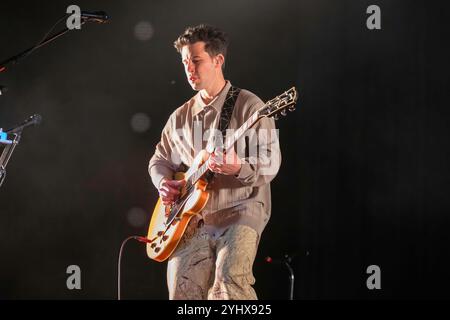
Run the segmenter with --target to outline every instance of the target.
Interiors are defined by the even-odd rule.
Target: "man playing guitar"
[[[270,182],[276,175],[280,166],[281,158],[274,120],[267,117],[260,120],[249,130],[251,134],[239,139],[236,147],[221,152],[216,134],[225,129],[219,125],[224,120],[228,130],[240,128],[264,104],[257,96],[249,91],[234,87],[224,78],[223,71],[228,43],[226,33],[207,24],[187,28],[174,44],[180,54],[188,82],[197,94],[172,113],[167,122],[149,164],[149,172],[153,183],[159,191],[160,200],[166,208],[170,208],[180,196],[186,181],[173,178],[181,164],[191,167],[195,158],[201,150],[205,150],[205,162],[210,172],[205,191],[208,195],[206,204],[190,221],[178,245],[168,259],[167,278],[170,299],[258,299],[252,286],[255,282],[252,269],[261,234],[270,218],[271,210]],[[224,110],[225,106],[231,107],[229,115]]]

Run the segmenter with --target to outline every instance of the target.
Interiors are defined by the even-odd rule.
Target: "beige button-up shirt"
[[[237,147],[237,152],[243,162],[238,175],[226,175],[216,174],[212,181],[206,188],[210,195],[208,202],[201,214],[204,220],[205,226],[212,237],[218,237],[232,224],[242,224],[251,227],[261,234],[270,217],[271,211],[271,199],[270,182],[276,175],[281,163],[281,156],[275,124],[273,119],[264,117],[248,130],[245,135],[238,140]],[[171,114],[162,132],[161,138],[149,163],[149,171],[153,184],[158,188],[161,181],[164,177],[172,179],[174,174],[182,163],[190,167],[195,157],[201,149],[205,149],[214,135],[214,129],[218,129],[221,111],[227,94],[232,84],[228,81],[218,96],[207,106],[198,93]],[[265,105],[255,94],[243,89],[238,95],[228,130],[238,129],[255,112]],[[229,131],[227,137],[231,135],[233,131]]]

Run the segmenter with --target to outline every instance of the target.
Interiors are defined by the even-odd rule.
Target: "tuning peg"
[[[278,120],[279,118],[278,114],[276,114],[273,116],[274,120]]]
[[[287,114],[286,108],[285,110],[284,108],[281,112],[282,117],[283,116],[286,116]]]
[[[292,112],[292,111],[296,110],[295,106],[292,106],[287,109]]]

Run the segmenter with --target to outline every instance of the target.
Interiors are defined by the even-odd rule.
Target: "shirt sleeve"
[[[158,190],[160,182],[163,178],[167,178],[172,179],[175,171],[176,167],[172,160],[173,158],[173,153],[177,151],[174,147],[173,139],[171,139],[172,134],[174,130],[174,113],[169,118],[162,132],[160,141],[156,145],[155,151],[149,162],[149,166],[148,170],[153,184]]]
[[[260,120],[251,128],[247,132],[244,136],[239,139],[238,144],[238,155],[242,162],[240,172],[235,177],[245,186],[259,187],[272,181],[278,172],[281,164],[281,154],[278,137],[278,131],[276,128],[274,119],[265,117]],[[265,104],[258,98],[256,103],[250,106],[250,111],[248,116],[250,116]]]

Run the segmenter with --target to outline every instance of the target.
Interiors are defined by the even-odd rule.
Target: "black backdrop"
[[[288,299],[288,270],[281,265],[267,265],[264,256],[280,257],[287,253],[294,256],[293,265],[296,276],[295,299],[448,298],[449,212],[448,94],[449,78],[446,18],[441,6],[409,1],[279,1],[257,0],[237,1],[76,1],[83,10],[105,10],[113,18],[105,25],[87,24],[37,51],[0,76],[0,84],[10,89],[0,100],[0,127],[7,128],[37,112],[44,117],[41,126],[27,129],[8,166],[8,176],[0,191],[0,299],[114,299],[116,295],[116,267],[119,244],[128,234],[144,234],[157,194],[147,174],[147,164],[168,115],[193,94],[185,79],[179,57],[171,43],[186,26],[207,22],[228,31],[232,40],[226,70],[226,78],[267,100],[295,84],[300,91],[298,110],[278,122],[283,159],[282,168],[272,184],[273,206],[272,218],[264,233],[254,269],[257,291],[261,299]],[[3,1],[0,13],[0,61],[23,50],[39,40],[73,1]],[[130,299],[166,299],[165,265],[148,260],[143,245],[130,242],[123,257],[123,297]],[[382,30],[366,29],[366,8],[373,3],[381,7]],[[81,290],[66,289],[66,267],[77,264],[82,271]],[[381,290],[366,289],[366,267],[377,264],[381,269]],[[145,113],[151,122],[148,131],[134,132],[130,122],[135,113]],[[145,42],[135,37],[136,24],[148,21],[154,29],[141,28],[140,36],[152,36]]]

